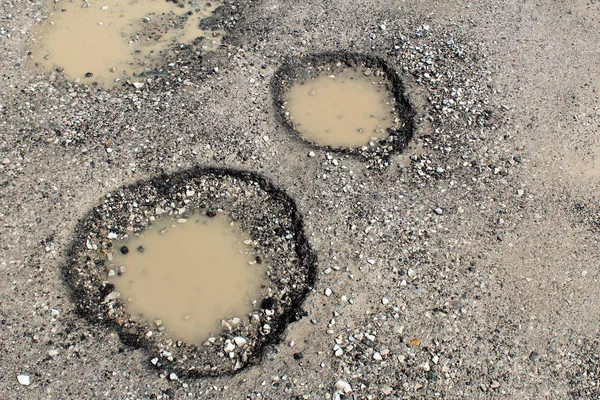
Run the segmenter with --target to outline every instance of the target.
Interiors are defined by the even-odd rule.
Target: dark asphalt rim
[[[167,185],[186,182],[194,178],[211,175],[217,178],[231,177],[247,183],[252,182],[258,183],[259,187],[289,211],[294,232],[298,262],[297,268],[301,268],[306,273],[306,284],[292,300],[291,306],[273,323],[271,334],[254,349],[255,351],[242,368],[232,371],[214,373],[210,371],[190,370],[173,366],[169,369],[176,370],[179,377],[194,378],[212,376],[232,375],[261,362],[268,347],[279,343],[283,340],[285,330],[289,324],[302,318],[305,314],[302,308],[303,303],[315,285],[317,274],[316,266],[317,258],[305,235],[303,218],[294,200],[267,178],[257,173],[235,169],[211,167],[196,167],[171,174],[162,174],[148,180],[144,180],[117,189],[111,193],[119,191],[133,191],[144,186],[153,186],[161,193],[167,193]],[[123,343],[134,348],[150,349],[152,345],[141,332],[135,332],[124,325],[120,325],[109,316],[96,314],[94,305],[102,302],[106,293],[91,299],[89,294],[77,284],[78,277],[74,267],[79,253],[86,245],[86,236],[97,219],[95,206],[83,216],[77,223],[72,240],[65,253],[65,262],[62,267],[62,276],[69,289],[70,297],[80,315],[92,323],[100,323],[117,332]]]

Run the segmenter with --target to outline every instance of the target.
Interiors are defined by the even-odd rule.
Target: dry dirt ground
[[[577,398],[600,399],[599,185],[600,2],[593,0],[560,1],[504,0],[229,1],[209,23],[229,33],[219,51],[203,55],[183,49],[159,66],[165,73],[139,88],[127,84],[108,90],[76,84],[56,75],[32,72],[28,57],[32,25],[48,11],[46,1],[3,0],[0,6],[0,274],[0,399],[150,398],[271,399],[386,398]],[[124,344],[112,329],[81,318],[61,272],[77,221],[111,191],[125,184],[198,165],[237,168],[263,174],[293,198],[304,218],[306,235],[318,257],[318,278],[303,307],[307,315],[289,326],[278,344],[269,346],[260,363],[231,376],[193,379],[175,378],[169,369],[152,367],[147,352]],[[316,149],[289,134],[277,120],[270,89],[272,76],[285,60],[334,49],[374,54],[388,61],[403,78],[416,114],[414,138],[404,153],[391,158],[388,166],[376,169],[360,158]],[[20,384],[18,375],[29,376],[30,385]]]

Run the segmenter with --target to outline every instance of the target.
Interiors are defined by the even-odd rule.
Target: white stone
[[[382,361],[383,358],[382,357],[380,353],[379,352],[375,352],[373,355],[373,359],[377,361]]]
[[[116,233],[112,232],[110,232],[107,236],[108,239],[117,239],[118,237],[118,235]]]
[[[384,296],[381,300],[381,301],[383,305],[388,305],[389,303],[389,299],[388,299],[385,297]]]
[[[17,378],[18,382],[22,385],[26,386],[30,385],[30,377],[27,375],[18,375]]]
[[[235,346],[236,347],[234,343],[227,343],[224,348],[224,352],[227,353],[229,353],[235,350]]]
[[[343,380],[338,380],[335,385],[336,389],[343,393],[350,393],[352,392],[352,388],[350,384]]]
[[[330,295],[331,297],[332,292],[333,291],[329,288],[327,288],[324,293],[325,295],[329,297]]]
[[[172,380],[173,381],[178,380],[178,376],[174,373],[171,373],[169,376],[170,380]]]
[[[247,342],[245,338],[239,336],[234,338],[234,341],[237,346],[242,346],[246,344]]]

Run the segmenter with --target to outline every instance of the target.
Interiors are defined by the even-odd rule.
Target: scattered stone
[[[18,382],[22,385],[26,386],[30,385],[30,377],[27,375],[18,375],[17,378]]]
[[[351,393],[353,390],[350,384],[347,382],[343,380],[338,380],[335,384],[335,388],[340,392],[343,394]]]
[[[236,347],[235,344],[230,342],[225,345],[224,350],[225,353],[229,353],[235,350]]]
[[[535,351],[532,351],[529,356],[529,360],[532,362],[536,362],[541,356],[540,354]]]

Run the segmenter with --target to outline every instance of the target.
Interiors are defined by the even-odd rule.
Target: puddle
[[[141,315],[150,324],[161,330],[165,329],[169,336],[191,343],[200,344],[223,328],[220,321],[247,316],[254,308],[260,298],[260,288],[264,281],[265,269],[262,263],[257,263],[255,251],[247,244],[252,241],[246,237],[222,215],[217,214],[211,218],[204,215],[195,215],[177,222],[170,220],[155,224],[141,235],[128,241],[114,244],[113,263],[115,267],[109,274],[111,281],[126,304],[130,314]]]
[[[354,148],[368,145],[371,141],[388,138],[389,134],[387,129],[395,125],[394,99],[387,90],[384,83],[377,79],[371,79],[359,71],[348,70],[332,75],[322,75],[313,79],[297,82],[286,92],[284,105],[289,113],[290,121],[305,140],[312,142],[321,146],[329,146],[333,148]]]
[[[180,377],[199,377],[232,374],[261,361],[267,346],[280,343],[289,324],[303,317],[302,304],[316,281],[316,257],[304,233],[302,217],[292,199],[261,175],[245,171],[199,167],[163,175],[120,188],[108,194],[78,222],[63,268],[63,277],[71,289],[72,299],[79,313],[93,323],[100,323],[117,332],[123,344],[143,349],[156,367],[173,371]],[[121,253],[122,246],[127,246],[126,254]],[[164,226],[171,228],[161,235]]]
[[[163,0],[97,0],[83,1],[51,0],[49,8],[51,12],[47,19],[34,29],[35,42],[32,49],[33,62],[43,70],[52,70],[63,71],[70,78],[86,83],[95,81],[105,87],[109,86],[118,78],[130,78],[143,72],[154,69],[160,54],[169,51],[170,47],[178,43],[183,44],[197,43],[196,38],[205,38],[199,43],[204,51],[213,50],[220,45],[222,32],[205,31],[198,27],[200,20],[209,17],[215,9],[224,3],[217,1],[194,3],[176,3]]]
[[[384,169],[388,167],[391,155],[403,152],[412,138],[415,127],[415,112],[406,94],[403,80],[385,59],[372,55],[340,51],[335,51],[288,58],[275,73],[271,81],[271,88],[277,120],[295,137],[302,139],[312,148],[358,156],[370,168]]]

